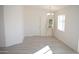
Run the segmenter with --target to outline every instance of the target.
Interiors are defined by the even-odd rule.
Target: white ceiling
[[[49,10],[53,11],[53,12],[64,8],[69,6],[71,5],[26,5],[29,7],[37,8],[41,8],[46,10],[49,11]]]
[[[50,10],[49,9],[53,11],[56,11],[66,7],[68,7],[68,5],[41,5],[40,7],[44,9]]]

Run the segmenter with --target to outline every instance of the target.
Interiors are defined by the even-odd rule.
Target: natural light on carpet
[[[45,47],[33,54],[53,54],[53,53],[49,46],[45,46]]]

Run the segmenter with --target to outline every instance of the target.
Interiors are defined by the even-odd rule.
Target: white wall
[[[56,26],[55,29],[55,36],[66,44],[72,48],[76,51],[78,50],[78,46],[79,34],[79,26],[78,28],[79,22],[79,6],[70,6],[68,7],[55,12],[56,13],[55,26]],[[57,29],[57,15],[62,15],[60,14],[65,14],[66,16],[65,28],[65,32],[62,32]]]
[[[47,11],[43,9],[39,8],[41,7],[35,6],[11,6],[13,5],[9,6],[7,5],[5,6],[0,6],[0,16],[1,14],[0,19],[0,28],[1,26],[0,35],[0,44],[3,48],[4,45],[5,47],[14,45],[15,44],[22,43],[23,39],[23,36],[46,36],[47,34],[46,35],[47,27],[47,17],[46,19],[47,16],[46,15]]]
[[[38,7],[40,6],[24,6],[24,35],[27,36],[46,36],[46,23],[47,21],[46,16],[47,18],[46,13],[48,11],[46,11],[42,9]]]
[[[22,43],[23,39],[23,10],[21,9],[24,9],[20,6],[4,6],[4,16],[5,30],[5,38],[6,42],[5,40],[6,47],[9,46],[20,43]]]
[[[4,19],[3,10],[3,6],[0,6],[0,47],[4,47],[5,46],[5,42],[4,31]]]

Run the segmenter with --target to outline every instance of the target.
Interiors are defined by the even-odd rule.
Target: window
[[[65,29],[65,15],[59,15],[58,18],[58,30],[63,31],[64,33]]]

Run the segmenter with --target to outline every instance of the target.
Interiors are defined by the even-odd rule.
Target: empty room
[[[78,28],[79,22],[79,5],[0,5],[0,54],[78,54],[79,52],[79,26]]]

